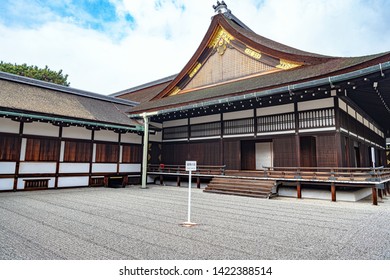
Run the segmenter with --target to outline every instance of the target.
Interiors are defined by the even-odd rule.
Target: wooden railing
[[[378,184],[390,181],[390,168],[379,167],[373,168],[330,167],[264,167],[260,170],[252,170],[248,171],[236,170],[225,170],[227,166],[198,165],[197,170],[192,173],[202,177],[224,176],[245,177],[253,177],[265,179],[270,179],[294,181],[309,181],[332,182],[350,183],[354,184],[359,183],[363,183]],[[167,175],[179,175],[184,176],[188,175],[184,165],[168,165],[148,164],[148,173],[151,173]]]
[[[337,181],[350,182],[352,183],[357,181],[362,182],[369,182],[376,183],[388,181],[390,180],[390,168],[377,167],[375,168],[361,168],[339,167],[299,167],[301,168],[293,167],[265,167],[262,171],[257,171],[259,176],[262,176],[268,178],[291,179],[304,180],[329,181]]]
[[[149,164],[148,167],[148,172],[153,173],[158,173],[179,174],[186,174],[189,172],[185,171],[185,165],[179,165]],[[202,165],[197,165],[197,167],[196,171],[193,171],[192,174],[203,175],[224,175],[225,173],[225,164],[224,166]]]

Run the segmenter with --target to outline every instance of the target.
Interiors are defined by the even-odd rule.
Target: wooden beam
[[[378,194],[380,199],[383,199],[383,194],[381,189],[378,189]]]
[[[372,187],[372,197],[373,205],[378,205],[377,193],[377,189],[374,187]]]
[[[331,194],[332,202],[336,202],[336,187],[334,183],[331,183]]]
[[[177,186],[180,187],[181,183],[181,177],[179,176],[177,176]]]
[[[297,184],[297,198],[300,199],[302,198],[301,185],[301,184],[299,181]]]
[[[197,177],[197,188],[200,188],[200,177]]]

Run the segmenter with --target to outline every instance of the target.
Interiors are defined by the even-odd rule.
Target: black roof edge
[[[131,93],[139,90],[153,86],[167,82],[171,81],[179,74],[175,74],[173,75],[168,76],[164,78],[163,78],[153,81],[130,88],[123,90],[109,95],[107,96],[116,97],[125,94]]]
[[[16,82],[48,89],[62,92],[79,96],[110,102],[130,106],[135,106],[140,103],[128,100],[120,99],[114,97],[102,95],[97,93],[87,91],[65,86],[47,82],[27,77],[17,75],[0,71],[0,79]]]
[[[223,15],[229,19],[233,21],[238,25],[243,28],[249,31],[253,32],[253,30],[252,30],[239,19],[229,10],[229,11],[224,13]]]

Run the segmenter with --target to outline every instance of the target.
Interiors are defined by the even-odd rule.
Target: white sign
[[[189,171],[196,171],[197,167],[197,162],[195,161],[186,161],[185,164],[186,169],[184,170]]]
[[[186,171],[189,171],[188,193],[188,217],[187,222],[183,223],[184,226],[193,226],[197,224],[191,222],[191,188],[192,188],[191,184],[192,178],[191,180],[192,175],[192,171],[196,171],[197,163],[196,161],[185,161]]]

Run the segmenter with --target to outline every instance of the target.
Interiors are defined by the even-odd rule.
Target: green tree
[[[68,76],[67,74],[63,75],[62,70],[56,71],[51,70],[47,65],[45,68],[39,68],[36,66],[24,64],[19,65],[17,64],[6,63],[2,61],[0,63],[0,71],[18,75],[32,78],[65,86],[69,86],[71,84],[67,80]]]

